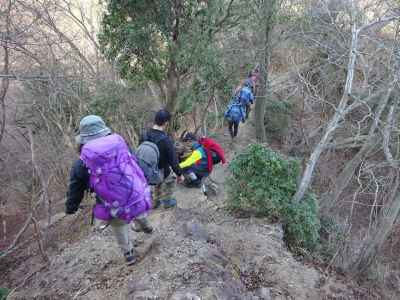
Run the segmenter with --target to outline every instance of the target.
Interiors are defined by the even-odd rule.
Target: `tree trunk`
[[[8,90],[9,84],[9,79],[7,76],[2,79],[0,94],[1,115],[0,132],[0,144],[4,135],[6,123],[6,107],[5,98]],[[8,4],[6,19],[6,28],[5,37],[3,43],[4,54],[3,65],[3,74],[8,76],[9,70],[9,56],[8,41],[10,38],[10,14],[12,2],[10,0]]]
[[[177,69],[176,62],[172,59],[170,63],[170,64],[167,77],[167,92],[166,107],[165,107],[169,112],[174,113],[176,109],[177,102],[177,98],[180,84],[179,75]]]
[[[263,54],[263,58],[260,66],[261,78],[261,96],[257,98],[255,106],[255,115],[256,137],[259,142],[266,142],[266,132],[264,123],[265,113],[265,109],[267,101],[269,101],[271,94],[270,89],[270,85],[269,72],[268,70],[270,63],[272,47],[271,40],[272,31],[274,27],[275,23],[275,19],[278,9],[278,4],[279,0],[271,0],[269,1],[264,1],[263,6],[263,13],[262,13],[264,28],[263,26],[263,30],[265,50]]]
[[[329,194],[322,198],[321,203],[321,209],[327,212],[335,205],[340,196],[343,191],[347,186],[353,176],[356,169],[366,156],[373,151],[374,151],[381,141],[381,139],[377,137],[375,133],[378,128],[380,121],[381,116],[389,100],[393,90],[393,87],[390,87],[387,92],[386,95],[379,104],[373,122],[369,131],[368,137],[358,152],[345,167],[341,173],[337,177],[333,190]]]
[[[367,239],[365,240],[358,259],[351,265],[350,270],[355,273],[361,274],[372,264],[381,247],[386,240],[400,212],[400,196],[398,195],[398,191],[400,183],[400,177],[398,161],[394,159],[389,147],[390,143],[390,136],[394,119],[397,120],[398,116],[393,117],[394,111],[398,104],[397,100],[390,108],[383,134],[384,136],[384,141],[383,145],[386,158],[394,171],[394,182],[393,186],[390,190],[388,205],[383,208],[382,216],[374,229],[373,233],[369,235]]]
[[[324,149],[326,144],[330,139],[333,133],[339,125],[339,121],[343,119],[350,110],[348,104],[349,99],[352,92],[352,85],[354,76],[354,72],[357,55],[358,39],[360,32],[367,30],[374,26],[382,24],[386,24],[392,21],[400,18],[400,16],[393,16],[376,20],[357,29],[355,18],[356,7],[355,6],[355,1],[351,1],[352,6],[351,10],[352,16],[352,27],[351,25],[352,37],[349,52],[349,57],[345,87],[339,106],[337,107],[334,115],[329,122],[322,138],[313,151],[307,164],[298,188],[292,200],[294,202],[298,202],[302,200],[311,183],[315,167]]]
[[[388,206],[383,209],[382,218],[381,216],[380,221],[375,228],[372,234],[365,240],[364,245],[358,258],[351,266],[350,270],[354,273],[362,274],[372,264],[381,247],[386,240],[400,211],[400,195],[398,195],[398,189],[400,181],[399,178],[399,172],[400,171],[396,170],[396,178],[392,190]]]
[[[178,70],[177,63],[177,54],[180,48],[179,40],[180,32],[180,26],[182,13],[182,9],[183,5],[182,1],[176,1],[173,6],[174,18],[174,25],[172,29],[171,36],[172,41],[169,47],[169,58],[170,56],[169,66],[167,74],[167,96],[166,109],[172,113],[175,113],[176,108],[177,104],[177,98],[180,86],[180,74]]]
[[[381,139],[374,135],[368,139],[354,157],[348,162],[347,162],[345,167],[336,178],[333,190],[322,197],[320,205],[321,211],[328,213],[331,208],[334,207],[340,196],[344,190],[350,182],[357,168],[364,159],[367,156],[371,153],[376,150],[377,146],[381,143]]]
[[[302,200],[311,183],[315,168],[320,156],[325,148],[325,145],[329,142],[332,135],[338,126],[340,121],[345,117],[347,105],[352,89],[352,84],[354,75],[354,71],[356,59],[358,36],[359,31],[356,28],[355,22],[352,27],[352,39],[350,48],[345,89],[338,107],[335,112],[335,113],[329,122],[327,126],[324,134],[312,153],[308,161],[298,188],[292,200],[294,202],[298,202]]]
[[[267,98],[269,98],[267,94],[269,89],[268,84],[268,72],[264,63],[262,63],[260,67],[261,71],[261,94],[262,96],[257,98],[255,105],[255,119],[256,135],[257,141],[262,142],[266,142],[266,133],[264,121],[265,115],[265,110]]]

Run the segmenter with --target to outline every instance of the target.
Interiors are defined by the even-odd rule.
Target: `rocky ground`
[[[139,234],[132,232],[132,236],[136,241],[141,260],[136,264],[129,267],[125,265],[109,228],[101,231],[98,226],[91,227],[83,233],[79,239],[64,241],[50,252],[50,266],[42,266],[37,258],[34,262],[28,260],[22,264],[9,276],[19,283],[9,299],[130,299],[139,300],[161,299],[187,300],[278,299],[367,299],[353,293],[347,285],[334,278],[328,278],[315,268],[297,261],[287,249],[283,241],[283,231],[279,224],[268,224],[265,220],[252,218],[236,219],[224,210],[224,180],[228,172],[226,166],[218,166],[212,176],[213,180],[218,183],[218,192],[216,196],[207,198],[197,189],[189,189],[179,186],[176,191],[178,208],[166,210],[161,209],[153,211],[150,216],[150,220],[155,229],[152,235]],[[231,145],[228,136],[221,134],[220,141],[225,144],[229,159],[237,152],[241,151],[252,139],[254,128],[249,124],[245,124],[235,145]],[[64,228],[65,232],[79,230],[72,216],[69,220],[60,216],[57,227]]]

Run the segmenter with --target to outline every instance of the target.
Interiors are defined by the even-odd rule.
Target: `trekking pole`
[[[90,225],[93,226],[94,226],[95,215],[94,214],[94,207],[95,205],[92,206],[91,216]],[[109,221],[108,223],[100,225],[99,227],[99,231],[101,232],[105,230],[110,224]],[[89,207],[91,205],[80,205],[79,208],[82,209]]]
[[[91,214],[91,218],[90,225],[93,226],[94,224],[94,209],[93,208]]]
[[[100,225],[99,228],[101,232],[105,230],[110,224],[109,221],[108,223]]]

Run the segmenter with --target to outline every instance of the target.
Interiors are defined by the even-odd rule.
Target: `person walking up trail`
[[[255,85],[258,77],[258,69],[250,72],[247,78],[236,88],[233,96],[224,114],[224,115],[228,122],[228,127],[232,140],[238,135],[238,131],[240,122],[244,122],[248,119],[251,109],[251,105],[254,104],[255,97],[254,96]]]
[[[175,186],[175,179],[171,175],[171,168],[177,176],[178,182],[182,182],[184,179],[178,160],[174,143],[165,131],[166,128],[171,118],[171,114],[166,110],[162,109],[157,112],[154,119],[154,123],[153,127],[145,132],[140,138],[140,145],[137,151],[139,159],[144,151],[141,148],[147,144],[147,148],[156,146],[158,151],[158,168],[156,177],[159,177],[154,180],[152,192],[153,197],[154,209],[161,205],[165,208],[173,207],[177,205],[176,200],[173,196],[173,190]]]
[[[238,96],[240,103],[244,106],[245,112],[245,120],[247,120],[248,119],[251,108],[251,106],[254,102],[254,96],[252,90],[253,87],[251,79],[247,79],[244,84],[244,85],[240,90],[238,94]]]
[[[232,139],[232,140],[238,135],[239,123],[241,122],[245,123],[246,114],[245,109],[241,102],[240,101],[237,96],[234,96],[229,104],[224,114],[225,117],[228,122],[228,127],[230,135]]]
[[[96,194],[96,204],[93,209],[93,214],[96,219],[106,221],[111,226],[118,244],[128,265],[134,264],[137,259],[137,254],[129,237],[130,228],[129,223],[133,221],[140,223],[146,233],[151,233],[152,229],[145,217],[145,213],[151,209],[151,192],[143,173],[136,160],[123,138],[117,134],[112,134],[111,130],[107,127],[101,117],[93,115],[85,116],[80,122],[78,139],[80,158],[73,163],[71,171],[66,203],[66,214],[73,214],[77,211],[86,191],[90,190]]]

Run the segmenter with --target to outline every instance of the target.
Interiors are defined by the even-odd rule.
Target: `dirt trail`
[[[109,227],[102,232],[94,231],[94,227],[82,239],[70,244],[65,242],[50,257],[51,265],[35,274],[10,299],[142,299],[173,299],[177,300],[202,299],[209,300],[256,299],[326,299],[320,287],[322,276],[316,269],[304,265],[294,259],[283,243],[283,232],[281,226],[268,224],[264,219],[235,219],[223,209],[225,193],[224,188],[224,181],[228,174],[227,166],[217,166],[212,177],[219,185],[218,196],[208,200],[198,189],[188,189],[178,185],[175,195],[178,202],[178,208],[166,210],[156,210],[151,213],[150,220],[156,231],[150,236],[131,232],[138,245],[137,249],[142,255],[141,261],[130,267],[125,266]],[[235,144],[231,145],[229,135],[220,134],[219,140],[228,152],[228,161],[232,158],[235,152],[242,151],[254,138],[254,128],[250,121],[241,126],[239,136]],[[15,274],[23,274],[28,262],[16,269]]]

